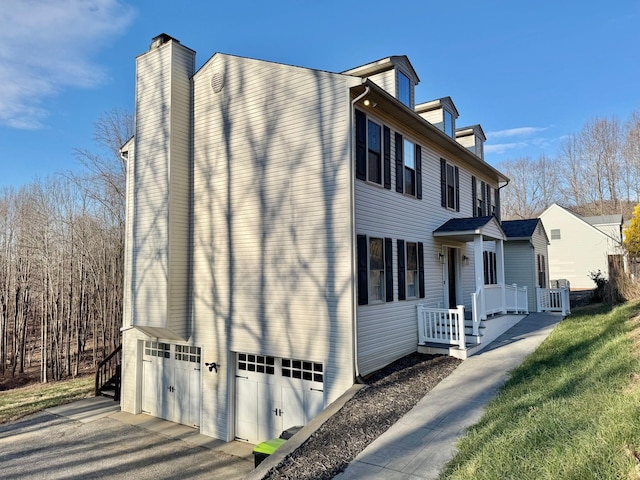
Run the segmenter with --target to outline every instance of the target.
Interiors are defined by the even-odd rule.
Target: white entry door
[[[236,357],[236,438],[255,444],[279,436],[283,430],[299,425],[304,425],[324,408],[323,379],[322,364],[313,362],[240,353]]]
[[[201,351],[199,347],[158,342],[144,341],[142,381],[142,411],[151,415],[194,427],[199,427],[201,403],[200,371]]]

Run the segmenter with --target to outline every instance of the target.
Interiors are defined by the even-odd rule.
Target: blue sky
[[[25,185],[37,177],[80,168],[73,152],[76,147],[96,150],[92,142],[93,124],[102,113],[117,108],[133,111],[135,57],[147,50],[152,37],[165,32],[197,52],[197,67],[219,52],[338,72],[392,55],[408,55],[421,80],[416,90],[417,103],[450,95],[460,113],[458,126],[480,123],[487,135],[486,158],[492,164],[522,156],[556,155],[561,138],[578,132],[585,122],[596,117],[616,117],[622,121],[640,108],[640,1],[601,1],[565,2],[542,0],[537,2],[487,1],[432,2],[421,0],[398,2],[327,0],[320,2],[283,0],[231,2],[208,0],[167,1],[163,0],[0,0],[0,187]]]

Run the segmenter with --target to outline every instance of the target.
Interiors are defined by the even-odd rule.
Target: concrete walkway
[[[366,448],[349,466],[346,471],[334,478],[341,480],[365,479],[370,480],[413,480],[436,479],[440,471],[456,452],[455,443],[465,433],[466,429],[479,421],[483,414],[485,405],[494,397],[497,391],[507,380],[512,370],[520,365],[526,357],[538,347],[563,317],[559,314],[535,313],[529,315],[480,352],[466,360],[451,374],[426,395],[417,405],[388,430]]]

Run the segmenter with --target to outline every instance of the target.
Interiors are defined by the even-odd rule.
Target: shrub
[[[591,272],[590,277],[596,285],[592,298],[592,302],[602,302],[612,305],[623,303],[632,300],[640,298],[640,285],[634,282],[628,274],[624,272],[620,272],[608,279],[604,275],[599,269],[597,272]]]

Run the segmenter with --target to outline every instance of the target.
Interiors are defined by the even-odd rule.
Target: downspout
[[[354,174],[355,156],[354,126],[355,108],[355,104],[367,95],[370,91],[370,87],[365,85],[365,91],[351,101],[349,129],[349,133],[351,141],[351,159],[349,171],[350,175],[350,218],[352,237],[352,284],[354,288],[352,288],[352,333],[353,339],[352,343],[353,347],[353,369],[357,383],[365,383],[360,375],[358,366],[357,319],[357,303],[358,299],[357,292],[357,254],[356,250],[357,246],[357,240],[355,228],[355,178]],[[363,85],[366,81],[367,80],[363,80]]]
[[[509,185],[510,181],[510,179],[507,179],[506,183],[503,185],[498,187],[498,191],[499,191]],[[499,215],[500,213],[500,217],[498,219],[501,224],[502,222],[502,212],[500,208]],[[502,197],[501,195],[500,198]],[[501,207],[501,205],[499,206]]]

